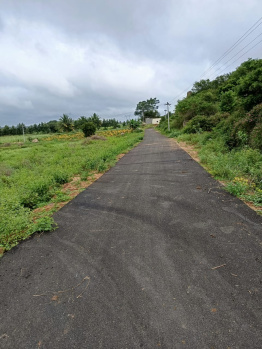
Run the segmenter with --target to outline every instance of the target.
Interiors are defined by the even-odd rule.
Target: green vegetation
[[[262,59],[249,59],[233,72],[219,77],[212,81],[208,80],[202,80],[194,84],[191,95],[178,102],[170,120],[171,130],[167,132],[167,122],[165,118],[161,119],[160,129],[171,137],[177,137],[179,141],[185,141],[194,145],[198,149],[201,162],[216,178],[226,182],[226,188],[229,192],[258,206],[262,207]]]
[[[95,124],[92,122],[88,121],[84,123],[82,127],[82,130],[86,138],[87,137],[88,137],[95,134],[96,128]]]
[[[147,100],[139,102],[134,113],[135,116],[139,116],[141,120],[145,121],[145,119],[146,117],[151,118],[159,117],[160,115],[158,111],[158,107],[159,101],[157,98],[151,98]]]
[[[95,171],[102,172],[106,170],[116,162],[116,155],[125,152],[132,147],[143,138],[143,134],[134,132],[118,133],[109,132],[106,140],[85,140],[82,133],[49,136],[43,139],[38,143],[27,142],[21,145],[15,144],[0,146],[0,254],[3,249],[7,250],[37,231],[51,230],[53,223],[52,214],[56,206],[50,212],[34,210],[50,203],[68,200],[68,195],[61,190],[62,185],[70,181],[77,176],[84,180]]]
[[[24,134],[28,135],[36,134],[40,135],[41,134],[54,133],[67,132],[78,131],[82,130],[83,124],[87,122],[91,122],[95,124],[96,129],[112,127],[113,128],[120,128],[124,124],[114,119],[104,119],[101,121],[98,115],[95,113],[90,117],[81,116],[76,120],[74,120],[66,114],[60,117],[58,121],[56,120],[52,120],[48,122],[27,126],[26,127],[24,123],[20,123],[16,126],[10,126],[6,125],[1,127],[0,124],[0,136],[11,136],[15,135],[20,136]]]

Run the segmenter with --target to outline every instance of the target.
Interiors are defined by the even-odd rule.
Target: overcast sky
[[[57,119],[65,112],[75,119],[81,116],[89,116],[95,112],[102,118],[115,117],[120,120],[131,118],[138,102],[156,96],[161,102],[160,111],[165,109],[163,103],[170,102],[172,110],[178,95],[185,89],[190,89],[194,82],[200,80],[201,74],[229,48],[251,27],[262,17],[262,0],[254,0],[107,0],[0,0],[0,126],[9,125],[17,125],[20,121],[27,125]],[[261,58],[262,42],[245,54],[243,54],[261,40],[262,36],[256,38],[262,31],[262,24],[226,57],[203,77],[211,78],[233,70],[248,58]],[[233,64],[241,54],[245,55]],[[237,57],[226,63],[233,55]],[[236,55],[247,44],[247,48]],[[178,97],[183,98],[185,93]]]

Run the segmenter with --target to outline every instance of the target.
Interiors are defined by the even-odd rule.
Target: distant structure
[[[158,125],[160,123],[161,119],[162,118],[146,118],[145,121],[146,124]]]
[[[189,97],[192,93],[192,91],[188,91],[187,93],[187,97]]]

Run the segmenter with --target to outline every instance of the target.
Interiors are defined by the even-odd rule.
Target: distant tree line
[[[34,124],[26,127],[24,123],[20,123],[15,126],[10,126],[6,125],[2,127],[0,125],[0,136],[13,135],[22,135],[23,133],[28,134],[34,134],[41,133],[45,134],[49,133],[68,132],[82,130],[84,125],[88,122],[91,122],[95,125],[96,129],[103,128],[111,127],[115,128],[120,127],[121,123],[115,119],[106,119],[100,120],[100,117],[95,113],[90,117],[81,116],[76,120],[71,119],[67,114],[63,114],[58,120],[52,120],[48,122],[42,122],[38,124]]]

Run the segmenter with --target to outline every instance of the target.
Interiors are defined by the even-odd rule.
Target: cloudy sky
[[[0,126],[17,124],[22,121],[27,125],[57,119],[65,112],[75,119],[82,115],[89,116],[95,112],[102,118],[115,117],[120,120],[131,117],[138,102],[153,97],[160,99],[160,111],[165,109],[164,105],[167,101],[172,103],[172,110],[178,97],[183,99],[186,90],[190,88],[213,63],[262,17],[262,0],[110,0],[0,0]],[[203,78],[212,78],[233,70],[249,57],[261,59],[262,49],[262,25],[262,21],[253,32],[212,69]]]

